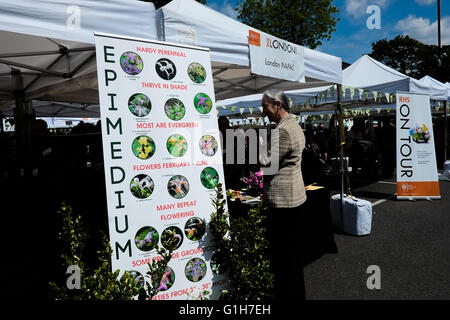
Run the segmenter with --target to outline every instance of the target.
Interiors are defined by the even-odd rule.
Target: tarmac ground
[[[394,178],[359,186],[352,190],[353,195],[362,199],[369,200],[372,204],[372,228],[370,236],[354,236],[335,232],[335,240],[338,250],[337,254],[326,254],[304,268],[306,300],[450,300],[450,181],[440,181],[441,200],[396,200],[396,183]],[[380,284],[379,288],[372,288],[374,283]],[[331,194],[340,193],[334,190]]]

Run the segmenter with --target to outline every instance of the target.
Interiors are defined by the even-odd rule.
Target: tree
[[[369,55],[373,58],[393,68],[398,71],[414,78],[419,79],[426,75],[428,75],[442,82],[450,81],[450,46],[443,46],[442,51],[442,60],[439,59],[439,50],[438,46],[425,44],[408,36],[402,36],[400,35],[391,40],[383,39],[376,42],[372,43],[372,51]]]
[[[241,0],[235,9],[239,12],[238,19],[244,23],[262,31],[291,42],[308,47],[313,49],[322,44],[322,40],[327,40],[331,39],[331,35],[336,29],[336,24],[340,20],[337,16],[339,9],[332,5],[332,0],[274,0],[270,1],[264,0]]]
[[[154,5],[156,9],[157,9],[169,3],[172,0],[139,0],[141,1],[148,2],[152,2]],[[206,0],[195,0],[198,2],[202,4],[206,4],[207,3]]]

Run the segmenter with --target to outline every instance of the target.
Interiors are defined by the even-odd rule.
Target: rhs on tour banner
[[[176,247],[158,288],[160,292],[154,299],[196,299],[204,291],[210,291],[209,299],[217,299],[227,284],[227,264],[216,252],[209,226],[210,215],[215,210],[210,200],[215,194],[214,188],[220,183],[224,184],[222,159],[209,50],[202,48],[95,33],[96,51],[109,224],[110,240],[113,251],[112,262],[113,270],[130,271],[139,283],[152,282],[147,278],[148,264],[158,258],[156,246],[168,248],[168,240],[175,241]]]
[[[396,101],[397,171],[397,199],[418,199],[422,198],[437,199],[441,198],[440,193],[435,152],[434,138],[429,97],[428,95],[416,94],[397,92],[396,97]]]

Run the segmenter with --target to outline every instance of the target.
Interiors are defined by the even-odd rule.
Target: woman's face
[[[281,108],[281,104],[279,103],[273,104],[269,98],[265,97],[262,99],[263,115],[264,115],[268,117],[270,121],[275,122],[279,121],[279,109]]]

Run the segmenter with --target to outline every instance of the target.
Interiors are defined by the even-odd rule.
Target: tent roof
[[[435,87],[440,89],[438,90],[442,90],[445,92],[447,92],[447,99],[450,99],[450,83],[448,87],[447,84],[449,83],[445,84],[427,75],[423,77],[419,80],[419,81],[429,85],[430,86]]]
[[[379,93],[394,94],[398,91],[414,92],[415,93],[428,94],[431,99],[440,100],[446,100],[450,91],[450,82],[447,89],[444,84],[428,76],[418,80],[414,79],[403,74],[366,55],[364,55],[347,68],[343,70],[342,83],[345,93],[342,101],[346,101],[348,97],[361,100],[370,99],[374,97],[373,90]],[[246,96],[218,101],[219,109],[219,115],[227,115],[240,112],[239,107],[246,107],[259,106],[262,98],[262,94],[255,94]],[[295,103],[302,103],[320,94],[330,88],[330,86],[323,86],[314,88],[286,91],[286,95]],[[350,87],[370,91],[366,97],[357,92],[351,97]],[[322,103],[329,103],[336,102],[336,97],[329,94],[326,99],[322,96]],[[234,112],[220,108],[221,105],[226,106],[237,106]]]
[[[306,83],[295,82],[254,75],[250,71],[248,36],[250,30],[259,31],[222,14],[193,0],[174,0],[156,11],[161,16],[160,39],[170,42],[190,44],[210,48],[216,96],[216,100],[219,100],[263,92],[269,88],[279,88],[285,90],[316,87],[334,83],[341,83],[342,77],[342,59],[337,57],[304,47],[305,74]]]
[[[43,100],[86,103],[98,103],[97,78],[95,59],[94,32],[117,33],[153,39],[157,38],[155,10],[152,3],[129,0],[96,1],[92,0],[43,0],[39,1],[29,0],[1,0],[0,5],[0,83],[0,111],[11,106],[18,92],[23,93],[25,100]],[[139,28],[135,28],[138,21]]]

